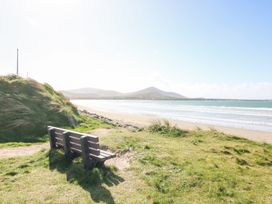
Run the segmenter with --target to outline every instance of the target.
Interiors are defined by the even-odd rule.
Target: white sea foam
[[[153,101],[131,100],[74,100],[73,103],[104,111],[119,112],[137,114],[158,116],[173,119],[191,122],[223,126],[228,127],[242,128],[252,130],[258,130],[272,132],[272,101],[233,101],[223,100],[209,101],[205,100],[193,101]]]

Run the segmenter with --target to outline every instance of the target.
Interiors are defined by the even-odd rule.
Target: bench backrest
[[[99,140],[99,138],[98,137],[93,135],[76,132],[64,129],[51,126],[48,126],[48,129],[52,131],[53,130],[54,137],[55,141],[55,143],[57,146],[64,147],[66,142],[69,147],[70,150],[76,153],[82,154],[82,145],[80,139],[83,136],[87,137],[87,146],[89,150],[90,153],[94,155],[100,155]]]

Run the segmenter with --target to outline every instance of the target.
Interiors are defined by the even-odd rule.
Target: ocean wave
[[[134,101],[98,100],[100,101],[92,100],[78,100],[74,103],[92,108],[104,111],[119,112],[136,114],[145,115],[151,115],[168,118],[191,122],[230,127],[243,128],[247,129],[267,131],[272,132],[272,108],[262,107],[234,107],[228,106],[194,105],[185,105],[180,103],[176,101]]]

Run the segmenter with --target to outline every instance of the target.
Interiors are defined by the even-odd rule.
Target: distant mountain
[[[122,93],[115,91],[110,90],[106,90],[91,88],[85,88],[70,90],[61,91],[65,96],[71,99],[133,99],[154,100],[159,100],[180,99],[185,99],[186,97],[177,93],[163,91],[157,88],[153,87],[150,87],[145,89],[134,92],[126,93]]]
[[[122,95],[122,93],[114,91],[109,90],[105,90],[92,88],[81,88],[79,89],[70,90],[64,91],[60,91],[67,97],[73,99],[98,99],[113,98],[118,97]]]
[[[129,99],[152,99],[156,100],[161,99],[182,99],[187,98],[177,93],[171,92],[166,92],[154,87],[151,87],[138,91],[124,94],[123,97]]]

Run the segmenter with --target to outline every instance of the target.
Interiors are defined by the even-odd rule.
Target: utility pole
[[[19,49],[17,47],[17,77],[19,74]]]

